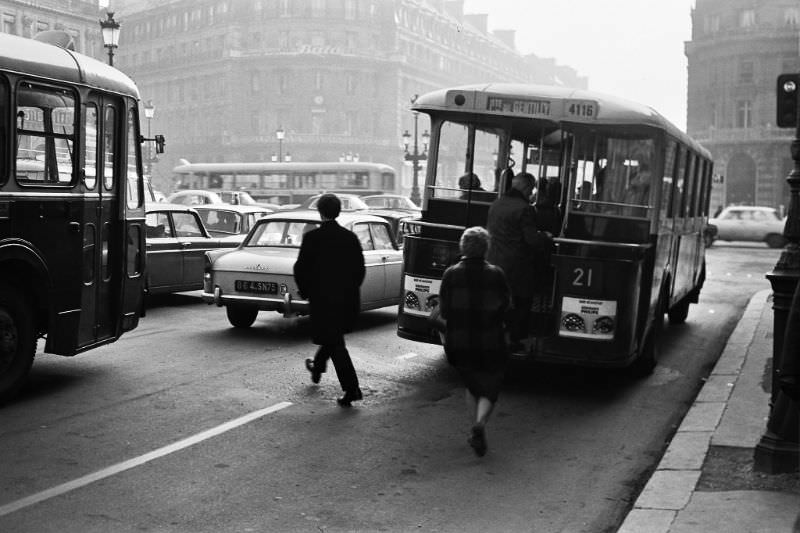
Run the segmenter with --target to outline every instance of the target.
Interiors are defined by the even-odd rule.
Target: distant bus
[[[255,200],[277,204],[295,204],[321,192],[337,192],[364,195],[396,191],[397,181],[395,169],[388,165],[368,162],[269,162],[223,163],[190,163],[182,159],[182,163],[173,169],[177,188],[204,189],[246,190]]]
[[[443,89],[417,98],[412,110],[430,115],[432,132],[421,220],[415,220],[405,238],[404,295],[398,315],[398,336],[437,344],[441,339],[427,318],[437,303],[442,273],[459,258],[458,240],[465,227],[486,224],[491,201],[508,190],[512,175],[527,171],[539,181],[537,210],[555,205],[557,218],[549,265],[530,269],[529,275],[537,282],[528,337],[514,355],[529,360],[603,367],[632,367],[636,373],[647,373],[655,367],[664,314],[672,324],[686,321],[690,303],[697,302],[706,275],[703,232],[707,222],[712,170],[710,153],[649,107],[602,94],[559,87],[505,84],[487,84]],[[470,176],[478,176],[482,190],[472,188]]]
[[[0,234],[0,402],[9,399],[21,388],[31,367],[40,336],[45,338],[44,352],[70,356],[117,340],[123,333],[136,328],[142,309],[145,274],[145,185],[143,180],[137,87],[126,75],[102,62],[54,45],[0,33]]]

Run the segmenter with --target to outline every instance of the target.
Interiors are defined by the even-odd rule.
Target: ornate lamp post
[[[279,128],[275,131],[276,137],[279,143],[278,161],[283,161],[282,144],[285,137],[285,132],[280,125]]]
[[[113,18],[114,12],[110,11],[106,11],[107,19],[99,21],[101,28],[103,43],[104,47],[108,49],[108,64],[113,67],[113,61],[114,49],[118,47],[120,31],[120,23]]]
[[[144,104],[143,108],[145,116],[147,120],[147,137],[151,139],[151,122],[154,116],[155,110],[155,106],[153,105],[152,100],[147,100]],[[156,157],[153,157],[151,144],[147,143],[147,174],[149,175],[151,171],[152,162],[156,161]]]
[[[800,321],[800,298],[797,293],[800,276],[800,114],[796,113],[800,105],[800,74],[785,74],[778,77],[778,127],[795,127],[795,137],[791,143],[791,154],[795,165],[787,178],[790,189],[789,209],[783,234],[788,242],[773,270],[766,275],[773,287],[774,331],[771,399],[767,428],[754,452],[754,470],[771,473],[794,472],[800,470],[800,439],[798,427],[800,423],[800,398],[798,394],[798,385],[800,361],[800,340],[794,326],[787,331],[787,321]]]
[[[404,160],[412,162],[413,176],[412,188],[410,196],[411,201],[417,205],[421,205],[421,201],[419,187],[419,172],[422,168],[420,161],[427,160],[427,152],[430,135],[426,129],[422,135],[423,147],[422,153],[419,152],[418,135],[418,112],[413,111],[414,123],[413,146],[413,152],[409,152],[409,146],[411,142],[411,135],[407,129],[402,135],[404,147]],[[419,95],[414,95],[411,100],[412,105],[416,100]]]

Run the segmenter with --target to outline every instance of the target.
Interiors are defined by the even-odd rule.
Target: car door
[[[731,209],[722,213],[717,222],[719,238],[723,240],[741,240],[742,227],[741,211],[737,209]]]
[[[145,229],[146,233],[146,247],[148,287],[153,292],[169,290],[179,285],[182,275],[182,251],[174,232],[168,212],[155,211],[147,213]]]
[[[203,285],[203,272],[205,252],[218,247],[218,241],[208,236],[197,213],[190,211],[184,212],[173,212],[172,217],[176,235],[182,258],[182,268],[180,284],[184,290],[190,290],[201,289]]]
[[[362,307],[368,307],[373,306],[384,297],[385,277],[383,258],[384,254],[382,250],[376,250],[372,238],[368,222],[359,222],[354,224],[352,230],[358,238],[361,245],[364,258],[366,272],[364,281],[361,286],[360,294]]]
[[[390,228],[388,223],[376,222],[370,222],[370,228],[374,246],[376,251],[380,252],[381,260],[384,267],[384,282],[383,299],[399,301],[401,290],[401,285],[403,261],[402,252],[398,250],[391,237]]]

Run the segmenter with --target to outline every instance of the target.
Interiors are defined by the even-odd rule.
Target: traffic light
[[[797,126],[798,96],[800,89],[800,74],[780,74],[777,80],[777,126],[788,128]]]

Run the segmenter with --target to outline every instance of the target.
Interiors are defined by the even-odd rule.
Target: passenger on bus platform
[[[528,333],[534,285],[533,275],[536,258],[551,246],[552,234],[541,230],[537,224],[535,211],[529,200],[535,187],[535,179],[530,173],[518,173],[512,180],[510,189],[492,203],[488,213],[487,228],[493,240],[487,258],[489,262],[501,267],[506,275],[511,289],[514,311],[514,318],[509,331],[512,351],[517,351],[523,348],[521,341],[528,337]]]
[[[458,369],[466,388],[466,400],[473,422],[468,442],[478,456],[483,456],[487,449],[485,428],[497,400],[504,376],[508,353],[505,337],[505,327],[511,303],[510,289],[502,269],[487,262],[485,258],[490,244],[490,234],[482,227],[472,227],[464,230],[459,243],[461,260],[447,269],[443,274],[439,296],[440,317],[446,321],[444,344],[448,362]]]
[[[482,186],[480,180],[476,174],[472,173],[466,173],[459,178],[458,185],[462,192],[459,198],[463,200],[472,199],[470,200],[491,201],[494,199],[494,195],[485,190]]]
[[[623,203],[633,206],[647,206],[649,202],[649,192],[651,177],[650,169],[648,163],[642,163],[631,172],[629,183],[623,198]],[[625,207],[622,214],[629,215],[633,215],[640,214],[641,210],[635,207]]]

